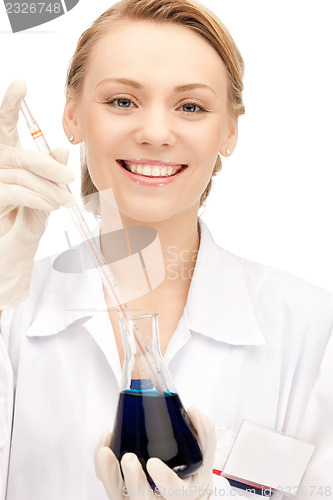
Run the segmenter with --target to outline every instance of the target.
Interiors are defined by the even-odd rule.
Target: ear
[[[233,116],[230,116],[227,130],[227,134],[222,142],[219,152],[222,156],[229,157],[235,149],[237,144],[238,134],[238,117],[235,115],[231,115]],[[229,153],[227,152],[228,148],[231,152]]]
[[[63,126],[66,136],[74,135],[74,140],[70,143],[77,144],[83,141],[82,136],[78,122],[77,114],[77,102],[75,98],[68,98],[66,102],[63,114]]]

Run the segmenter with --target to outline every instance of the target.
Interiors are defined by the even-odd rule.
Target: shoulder
[[[318,372],[333,330],[333,298],[332,293],[288,272],[265,265],[257,263],[241,257],[236,257],[242,271],[256,318],[267,342],[271,349],[280,353],[285,359],[293,359],[295,365],[314,373]]]
[[[52,275],[53,269],[52,262],[50,258],[46,258],[34,262],[31,278],[30,285],[30,290],[29,297],[17,306],[7,310],[2,311],[5,318],[13,318],[16,314],[21,315],[26,308],[31,307],[34,303],[38,303],[43,295],[43,290],[49,286],[52,280],[50,279]]]
[[[249,292],[253,301],[267,297],[276,304],[292,305],[297,308],[310,301],[315,306],[320,307],[324,305],[331,310],[333,309],[333,293],[309,282],[304,279],[286,271],[253,261],[241,256],[235,254],[223,248],[217,244],[205,224],[201,220],[200,224],[202,236],[204,241],[202,247],[205,261],[210,263],[212,268],[218,273],[224,272],[223,277],[228,271],[230,274],[238,272],[242,274]]]
[[[333,312],[333,294],[329,291],[322,288],[300,277],[286,271],[266,265],[255,262],[239,256],[233,255],[241,267],[248,288],[253,300],[269,298],[269,302],[286,307],[290,306],[294,309],[301,309],[303,313],[307,312],[303,309],[306,304],[312,304],[312,309],[325,307]]]
[[[20,349],[21,339],[38,313],[38,309],[42,307],[45,290],[50,286],[53,267],[50,257],[36,262],[35,261],[32,274],[29,297],[16,307],[3,311],[1,318],[1,333],[4,343],[9,355],[14,371],[17,367]]]
[[[21,336],[25,334],[29,328],[44,309],[56,299],[60,305],[62,304],[66,305],[69,297],[73,295],[73,289],[78,294],[83,293],[83,288],[86,288],[86,273],[79,268],[80,260],[76,252],[74,256],[76,260],[70,260],[70,264],[59,269],[59,261],[65,253],[54,256],[45,258],[34,262],[30,285],[30,290],[29,297],[16,307],[3,311],[1,318],[1,330],[4,340],[8,347],[15,344]]]
[[[333,326],[333,294],[329,291],[322,288],[302,278],[280,269],[254,262],[242,257],[235,256],[241,268],[252,302],[258,309],[259,303],[264,310],[272,315],[282,314],[287,318],[292,319],[292,316],[304,322],[313,318],[320,319],[320,322],[327,321],[329,326]]]
[[[309,345],[326,345],[333,326],[333,294],[329,291],[322,288],[288,272],[266,265],[262,264],[234,254],[217,245],[208,231],[211,240],[207,248],[214,257],[214,262],[210,263],[216,274],[220,273],[225,280],[225,268],[230,274],[229,281],[233,280],[237,273],[238,282],[244,285],[252,305],[255,315],[260,326],[266,336],[284,337],[290,341],[302,342],[306,339]]]

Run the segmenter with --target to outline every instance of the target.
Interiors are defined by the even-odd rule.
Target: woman
[[[98,192],[98,204],[92,210],[101,214],[101,235],[114,230],[111,207],[115,198],[123,226],[149,226],[158,232],[166,274],[160,285],[127,302],[130,309],[135,313],[159,312],[161,349],[186,407],[191,404],[201,408],[212,419],[217,433],[217,447],[214,459],[214,438],[209,421],[195,411],[190,413],[204,448],[205,466],[190,482],[184,483],[154,459],[147,468],[164,492],[181,490],[181,485],[195,484],[192,499],[206,495],[213,482],[212,468],[221,470],[243,419],[301,439],[313,440],[318,448],[304,475],[303,487],[314,485],[317,496],[321,487],[331,495],[331,428],[329,423],[318,429],[319,415],[332,408],[332,396],[326,389],[321,399],[317,399],[331,365],[325,356],[333,321],[331,294],[281,272],[241,259],[217,247],[205,225],[198,220],[198,210],[210,191],[211,178],[221,167],[219,155],[228,157],[236,148],[238,116],[245,112],[242,100],[243,61],[228,31],[212,13],[198,4],[184,0],[126,0],[110,8],[81,36],[68,72],[63,126],[71,144],[84,143],[86,160],[82,164],[82,195]],[[2,195],[4,273],[1,307],[6,310],[1,317],[9,386],[12,365],[16,392],[6,499],[42,498],[55,499],[114,498],[126,496],[117,463],[106,445],[95,453],[98,482],[94,474],[92,456],[101,430],[112,427],[118,397],[118,383],[123,354],[117,320],[94,269],[79,273],[58,273],[47,259],[36,265],[29,285],[33,257],[49,211],[72,200],[58,185],[71,181],[63,151],[55,151],[52,157],[20,150],[15,126],[21,97],[26,93],[20,82],[9,89],[2,106],[1,143],[1,182],[7,186]],[[147,485],[135,457],[129,455],[122,461],[126,487],[133,490]],[[4,431],[3,472],[5,476],[10,437]],[[229,493],[227,481],[214,475],[222,497]],[[117,276],[121,291],[129,287],[125,270]],[[11,420],[10,392],[7,388],[7,427]],[[112,250],[101,236],[101,248],[112,259]],[[299,493],[300,497],[314,495],[311,489]],[[107,302],[108,312],[93,314],[91,310],[103,310]],[[101,444],[108,444],[109,436],[102,439]]]

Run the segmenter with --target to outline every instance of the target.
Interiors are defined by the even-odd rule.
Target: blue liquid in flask
[[[154,489],[155,485],[146,469],[146,463],[151,456],[159,458],[182,478],[193,474],[201,467],[203,459],[201,451],[195,436],[195,432],[178,396],[176,393],[166,393],[162,395],[155,390],[149,390],[149,380],[131,380],[131,390],[126,390],[120,393],[118,408],[115,421],[111,446],[112,450],[119,461],[126,452],[131,452],[136,454],[145,472],[150,485]]]

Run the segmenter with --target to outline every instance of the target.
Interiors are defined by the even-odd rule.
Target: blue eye
[[[188,114],[193,114],[201,112],[205,112],[206,110],[200,106],[197,105],[193,103],[186,103],[182,105],[183,111]]]
[[[115,107],[119,109],[129,109],[133,104],[133,103],[130,99],[122,97],[121,98],[117,98],[112,100],[105,101],[105,104]]]
[[[117,103],[117,106],[121,108],[129,108],[131,104],[131,100],[126,98],[119,98],[112,101],[110,102],[115,103]]]
[[[182,106],[182,107],[184,111],[192,113],[196,111],[194,110],[199,107],[193,104],[186,104]]]

